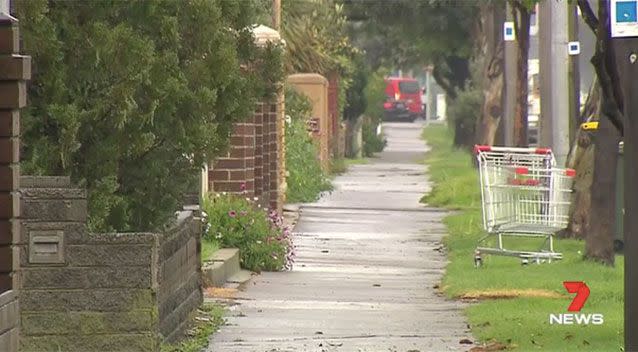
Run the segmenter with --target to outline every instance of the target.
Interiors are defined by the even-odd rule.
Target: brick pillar
[[[261,199],[264,195],[263,172],[263,156],[264,150],[263,145],[264,137],[263,139],[264,104],[260,102],[257,106],[256,110],[254,114],[255,138],[254,160],[255,164],[254,170],[255,182],[255,196]]]
[[[254,159],[255,143],[255,126],[251,119],[248,121],[234,124],[230,140],[229,152],[223,157],[217,159],[209,172],[209,179],[210,189],[217,192],[227,192],[241,194],[245,194],[249,197],[253,197],[255,193]],[[242,190],[242,184],[246,186]]]
[[[277,201],[277,211],[282,215],[284,205],[286,201],[286,194],[287,186],[286,177],[287,173],[286,158],[286,145],[285,132],[286,128],[285,115],[285,96],[283,91],[279,91],[277,98],[278,101],[277,106],[277,135],[278,157],[278,163],[277,168],[278,178]]]
[[[17,20],[0,13],[0,292],[18,288],[18,277],[19,255],[18,248],[13,245],[19,241],[19,227],[20,205],[18,193],[19,183],[19,153],[20,141],[19,136],[20,114],[19,109],[26,105],[26,80],[30,79],[31,73],[31,57],[18,55],[19,51],[19,36]]]
[[[274,156],[271,153],[270,122],[271,118],[270,109],[270,104],[266,101],[263,102],[262,137],[262,186],[263,184],[262,196],[260,202],[263,206],[268,207],[270,206],[271,194],[271,177],[270,166]]]
[[[277,100],[269,103],[269,113],[268,111],[269,118],[268,125],[269,137],[268,135],[269,143],[269,155],[270,153],[269,168],[270,179],[269,188],[269,204],[270,209],[277,210],[278,208],[279,178],[278,169],[279,162],[277,126],[278,118]]]

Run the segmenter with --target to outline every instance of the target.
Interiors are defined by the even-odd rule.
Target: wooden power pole
[[[274,30],[280,31],[281,21],[281,0],[272,0],[272,26]]]
[[[516,101],[516,93],[517,71],[516,67],[517,55],[517,43],[514,41],[506,40],[504,43],[505,48],[504,55],[504,84],[503,113],[501,122],[504,132],[504,146],[515,146],[514,135],[514,121]],[[506,21],[511,22],[513,21],[513,17],[511,9],[511,5],[507,1],[506,10]]]
[[[539,55],[541,95],[541,132],[540,137],[541,145],[551,147],[556,157],[558,165],[564,166],[569,150],[569,123],[571,119],[570,112],[570,89],[568,68],[570,60],[568,54],[568,3],[563,1],[544,1],[539,4]]]
[[[636,182],[638,178],[638,167],[634,161],[638,160],[638,78],[638,37],[618,38],[612,40],[616,53],[616,61],[623,93],[624,111],[624,156],[624,213],[631,216],[624,216],[624,250],[625,266],[624,281],[625,347],[625,351],[638,351],[638,290],[638,236],[638,217],[634,215],[638,213],[638,188]]]

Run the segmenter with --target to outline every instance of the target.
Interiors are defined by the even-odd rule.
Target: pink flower
[[[242,182],[240,186],[240,190],[242,191],[246,191],[247,187],[246,183],[244,182]]]
[[[234,211],[229,211],[228,214],[231,218],[235,218],[237,215],[238,214]]]

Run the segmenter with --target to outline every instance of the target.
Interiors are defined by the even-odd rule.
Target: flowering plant
[[[246,198],[236,195],[222,193],[207,197],[203,203],[203,209],[208,215],[208,225],[203,239],[211,241],[217,241],[222,248],[234,247],[240,249],[240,262],[243,268],[257,272],[287,270],[291,269],[295,254],[292,239],[291,229],[284,225],[282,217],[275,211],[267,211],[257,205],[255,200]]]

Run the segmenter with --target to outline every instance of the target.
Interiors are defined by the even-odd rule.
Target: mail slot
[[[29,263],[38,264],[62,264],[65,262],[64,257],[64,235],[63,231],[51,230],[45,231],[29,231]]]
[[[320,126],[319,119],[317,118],[312,118],[307,121],[308,129],[308,131],[314,133],[319,133],[320,131]]]

